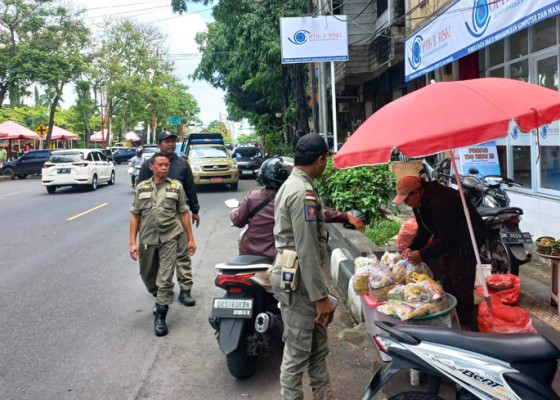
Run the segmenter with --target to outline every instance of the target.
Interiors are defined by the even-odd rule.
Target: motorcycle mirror
[[[224,202],[227,207],[232,209],[235,208],[239,207],[240,203],[237,199],[227,199],[229,200],[225,200],[225,202]]]
[[[479,172],[477,168],[473,167],[469,168],[469,174],[476,175],[478,175]]]

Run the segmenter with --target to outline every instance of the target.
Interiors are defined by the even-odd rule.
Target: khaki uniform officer
[[[173,274],[181,242],[180,237],[185,232],[188,237],[187,250],[192,256],[196,248],[192,232],[188,207],[186,203],[186,196],[180,182],[166,177],[169,170],[169,161],[166,155],[162,153],[156,153],[150,160],[150,167],[153,172],[153,177],[138,184],[136,188],[134,203],[131,209],[130,234],[130,255],[135,261],[139,255],[140,265],[140,274],[148,290],[152,292],[157,291],[154,325],[156,336],[165,336],[168,331],[165,320],[169,306],[173,301]],[[139,232],[140,247],[136,243],[136,238]]]
[[[295,153],[294,169],[277,194],[275,202],[275,222],[274,231],[275,243],[278,253],[271,275],[271,282],[276,296],[281,303],[284,326],[283,338],[285,343],[280,380],[283,400],[303,400],[302,378],[307,369],[314,399],[333,399],[330,385],[326,359],[329,352],[327,340],[327,325],[333,320],[334,308],[328,297],[327,286],[322,277],[322,273],[326,270],[325,258],[327,251],[327,232],[322,204],[313,181],[324,173],[329,153],[325,141],[316,133],[308,133],[297,142]],[[297,286],[291,290],[286,291],[282,279],[286,272],[282,273],[282,253],[287,250],[297,251],[298,269]]]

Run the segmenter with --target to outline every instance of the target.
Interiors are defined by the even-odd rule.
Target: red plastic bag
[[[505,305],[515,306],[518,302],[521,290],[520,287],[520,277],[510,274],[495,274],[486,278],[486,282],[489,294],[491,297],[495,296]],[[476,290],[481,297],[484,297],[484,292],[482,287],[477,287]],[[505,287],[509,287],[510,289],[498,290]]]
[[[486,301],[480,302],[478,312],[478,329],[480,332],[493,333],[534,333],[537,331],[533,328],[531,319],[527,311],[519,307],[506,306],[501,303],[500,299],[494,296],[490,296],[492,307],[490,310],[488,307]]]
[[[409,246],[416,234],[418,226],[415,218],[409,218],[407,221],[403,222],[399,230],[397,238],[397,245],[400,250],[404,250]]]

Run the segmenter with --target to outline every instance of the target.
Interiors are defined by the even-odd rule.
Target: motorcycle
[[[438,395],[442,379],[452,380],[457,386],[456,399],[461,400],[479,399],[488,400],[519,400],[523,399],[540,400],[559,400],[560,398],[551,387],[556,374],[560,351],[552,342],[538,334],[491,334],[472,332],[464,332],[453,329],[414,325],[397,325],[384,321],[376,321],[375,324],[388,334],[373,336],[380,351],[389,355],[392,359],[380,369],[376,371],[362,399],[371,400],[398,371],[405,369],[414,369],[429,376],[429,387],[424,391],[403,392],[392,397],[388,400],[442,400]]]
[[[128,172],[127,170],[128,173],[131,177],[134,176],[134,182],[135,182],[132,187],[135,188],[138,178],[140,172],[141,166],[132,166],[129,162]]]
[[[215,285],[225,290],[223,297],[213,299],[209,322],[216,333],[220,349],[225,354],[229,372],[235,378],[241,380],[246,379],[253,375],[256,369],[258,357],[266,354],[276,341],[281,341],[283,326],[278,301],[274,298],[272,289],[269,282],[270,271],[272,267],[270,260],[263,256],[242,255],[233,257],[224,263],[220,263],[215,266],[216,270]],[[230,207],[235,207],[234,200],[229,200],[225,203]]]

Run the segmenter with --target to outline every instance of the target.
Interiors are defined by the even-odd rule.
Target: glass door
[[[536,136],[532,134],[533,150],[533,161],[538,159],[538,163],[532,162],[535,167],[533,176],[536,179],[538,192],[555,195],[560,195],[560,127],[558,121],[538,129],[539,147],[536,143]],[[559,73],[558,48],[553,50],[539,55],[534,58],[534,82],[541,86],[544,86],[557,91],[559,90]]]

